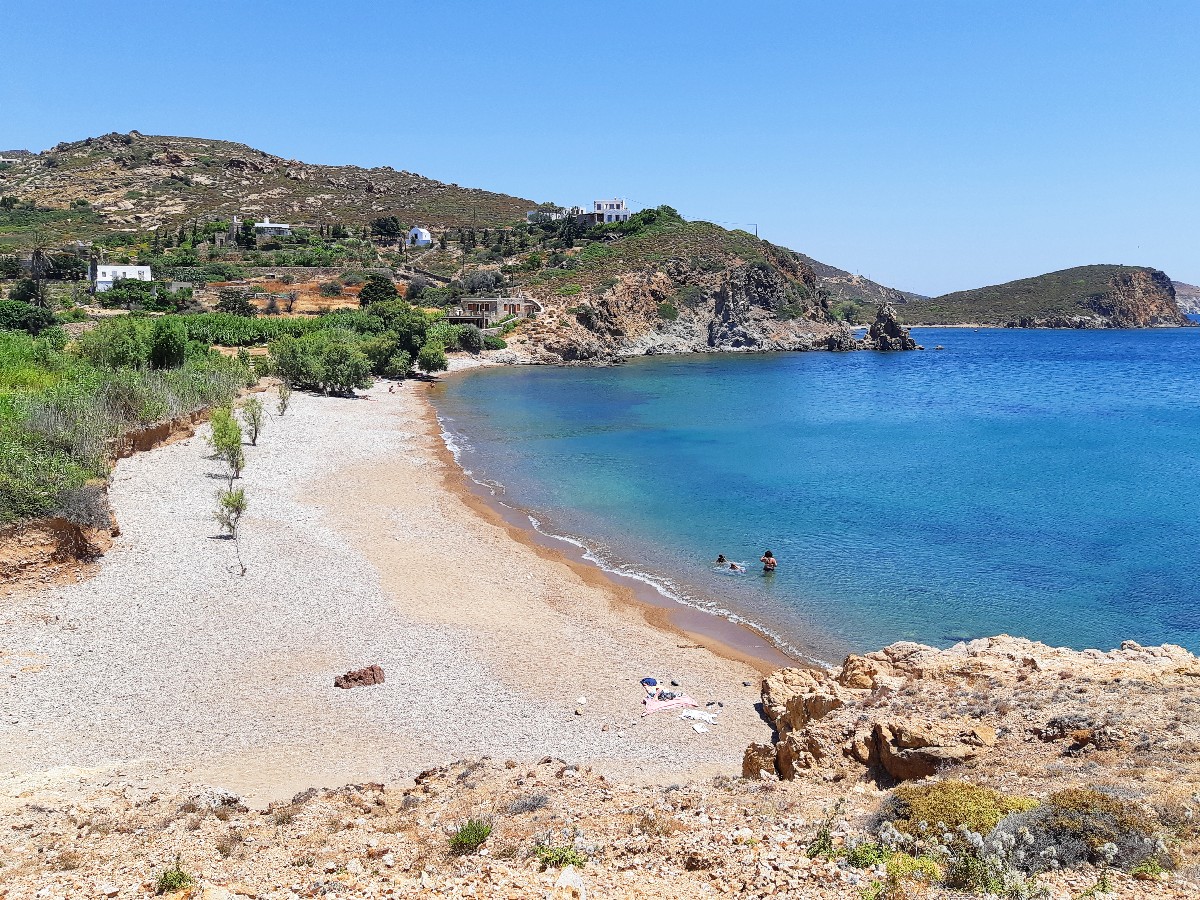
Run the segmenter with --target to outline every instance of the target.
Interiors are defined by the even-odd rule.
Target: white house
[[[431,246],[433,242],[433,238],[430,232],[426,229],[415,225],[408,233],[407,238],[408,246],[423,247]]]
[[[623,222],[628,220],[631,215],[624,200],[620,199],[613,199],[609,200],[594,200],[594,213],[597,222]]]
[[[265,236],[289,236],[291,233],[291,224],[277,223],[271,222],[269,215],[261,222],[256,222],[254,226],[255,234]]]
[[[99,262],[96,266],[93,282],[93,288],[95,292],[103,292],[109,290],[115,281],[123,279],[130,279],[144,281],[152,281],[151,266],[125,265],[111,265]]]

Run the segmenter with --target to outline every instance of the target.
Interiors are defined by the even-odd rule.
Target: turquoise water
[[[1200,328],[1122,332],[919,329],[918,342],[945,350],[903,354],[827,353],[650,357],[611,368],[522,368],[485,370],[445,380],[434,399],[463,464],[477,480],[503,485],[503,501],[533,513],[542,530],[578,540],[608,567],[641,573],[672,595],[756,621],[799,651],[824,659],[906,638],[939,645],[1002,631],[1078,648],[1172,641],[1200,652],[1200,491]],[[720,574],[709,563],[720,552],[751,567],[746,576]],[[762,576],[757,560],[766,547],[782,561],[774,576]]]

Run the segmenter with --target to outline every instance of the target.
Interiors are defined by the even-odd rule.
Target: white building
[[[93,282],[93,288],[95,292],[101,292],[109,290],[115,281],[123,279],[130,279],[144,281],[152,281],[151,266],[123,265],[112,265],[100,263],[96,267]]]
[[[628,220],[631,215],[624,200],[620,199],[613,199],[609,200],[594,200],[594,213],[597,222],[623,222]]]
[[[430,232],[426,229],[415,225],[408,233],[407,238],[408,246],[425,247],[431,246],[433,242],[433,238]]]
[[[265,236],[289,236],[291,233],[291,224],[277,223],[271,222],[269,215],[261,222],[254,223],[255,234]]]

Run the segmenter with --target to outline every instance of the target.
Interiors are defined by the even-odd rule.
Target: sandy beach
[[[211,516],[221,467],[208,457],[205,434],[121,461],[114,474],[110,498],[123,534],[87,581],[1,597],[0,793],[10,798],[28,789],[85,790],[118,777],[145,791],[188,784],[214,785],[263,803],[306,787],[403,778],[451,760],[486,755],[532,761],[548,755],[622,776],[680,782],[739,772],[745,745],[769,738],[770,730],[756,711],[759,671],[748,662],[712,652],[606,579],[521,536],[470,496],[444,450],[420,383],[379,384],[355,400],[296,394],[285,417],[271,417],[241,479],[251,503],[241,537],[246,576],[233,573],[233,545],[220,537]],[[638,679],[648,675],[675,680],[719,718],[703,735],[672,712],[643,717]],[[385,684],[346,691],[332,687],[333,676],[373,663],[384,668]]]

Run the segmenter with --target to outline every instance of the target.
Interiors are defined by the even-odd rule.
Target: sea
[[[1200,328],[1085,331],[914,328],[922,352],[711,354],[647,357],[604,368],[491,367],[445,378],[432,394],[446,440],[469,476],[544,534],[581,548],[598,566],[640,579],[666,599],[753,624],[793,656],[824,662],[905,639],[940,646],[1004,632],[1077,649],[1169,642],[1200,650]],[[780,562],[774,574],[764,573],[758,559],[769,548]],[[713,565],[718,553],[745,566],[745,575]]]

